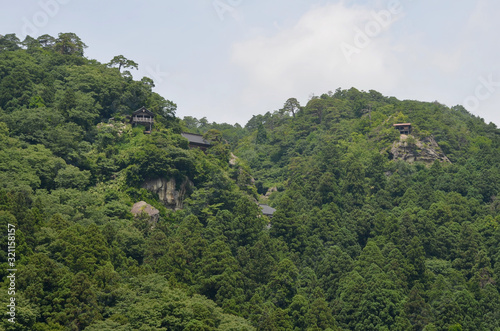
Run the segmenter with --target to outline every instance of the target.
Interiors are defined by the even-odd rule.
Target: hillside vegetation
[[[6,235],[9,224],[15,226],[15,325],[4,312],[0,329],[11,330],[456,330],[500,330],[500,200],[500,129],[467,112],[464,108],[386,97],[375,91],[338,90],[312,98],[303,106],[291,97],[280,110],[254,116],[244,127],[189,117],[176,118],[176,104],[153,92],[154,83],[149,77],[136,81],[129,72],[139,65],[119,55],[106,64],[84,57],[85,44],[73,33],[61,33],[57,38],[46,35],[21,41],[14,35],[0,36],[0,227]],[[171,211],[157,193],[145,189],[145,181],[174,179],[183,208]],[[10,299],[8,236],[2,236],[0,301],[6,306]],[[152,134],[145,134],[142,126],[131,127],[127,117],[142,106],[156,114]],[[181,131],[203,134],[212,145],[206,152],[190,148]],[[146,214],[135,216],[130,212],[133,204],[143,200],[159,211],[159,218],[153,223]],[[412,134],[402,139],[392,124],[412,122]],[[277,210],[271,219],[262,215],[257,202],[269,204]],[[412,155],[411,159],[394,156],[395,148]]]

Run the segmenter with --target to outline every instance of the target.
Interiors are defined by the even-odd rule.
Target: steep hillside
[[[282,319],[301,329],[308,325],[304,312],[318,304],[329,312],[320,316],[331,316],[334,325],[342,329],[355,330],[393,329],[436,330],[460,329],[473,330],[498,328],[498,287],[500,267],[498,248],[500,238],[498,193],[500,188],[500,132],[495,125],[473,116],[460,106],[449,108],[436,102],[401,101],[374,91],[364,92],[352,88],[314,97],[303,107],[293,98],[286,101],[282,109],[255,116],[242,128],[237,125],[232,129],[225,125],[189,118],[184,122],[195,132],[218,128],[231,143],[237,137],[233,152],[249,167],[261,200],[278,209],[272,219],[269,234],[285,247],[291,263],[286,269],[296,267],[296,274],[287,276],[292,281],[287,296],[271,299]],[[397,123],[412,123],[411,135],[402,135],[393,127]],[[491,307],[486,301],[495,302]]]
[[[133,80],[127,69],[133,70],[138,64],[119,55],[106,65],[84,57],[85,44],[72,33],[19,40],[12,34],[0,38],[0,227],[14,235],[2,237],[0,298],[5,305],[15,300],[15,307],[0,322],[0,329],[11,330],[399,330],[495,330],[500,328],[500,201],[500,131],[458,106],[451,109],[437,103],[397,100],[374,91],[340,90],[313,98],[304,106],[289,98],[281,110],[253,117],[245,126],[213,123],[187,116],[183,121],[175,117],[175,104],[154,93],[151,79]],[[150,133],[149,125],[132,125],[134,112],[144,106],[155,120]],[[192,147],[181,131],[203,134],[199,139],[210,143],[206,150]],[[411,135],[403,136],[393,127],[397,123],[412,123]],[[263,214],[257,203],[267,203],[276,209],[271,219]],[[9,269],[15,268],[15,293],[7,291],[13,281]],[[8,254],[8,245],[15,248],[15,258]]]
[[[243,177],[245,172],[239,165],[229,166],[229,148],[213,137],[212,148],[208,153],[189,149],[187,140],[180,135],[181,126],[175,115],[175,104],[152,92],[153,82],[148,77],[134,82],[129,72],[84,57],[82,41],[75,34],[60,34],[58,38],[43,36],[36,39],[28,38],[22,43],[12,34],[0,38],[0,223],[5,233],[11,228],[15,245],[15,258],[7,254],[7,236],[3,236],[0,256],[2,283],[1,297],[6,306],[13,297],[16,304],[8,318],[1,319],[0,328],[7,330],[26,330],[205,329],[252,330],[252,326],[241,317],[241,310],[221,306],[225,298],[234,297],[239,288],[224,288],[224,295],[217,295],[219,288],[235,273],[220,266],[237,261],[222,259],[231,249],[213,227],[211,237],[202,233],[220,209],[225,211],[224,217],[246,223],[260,230],[265,226],[256,205],[251,199],[254,194]],[[134,110],[144,106],[154,114],[153,133],[145,134],[145,127],[131,125],[129,119]],[[131,214],[133,203],[146,201],[154,212],[154,220],[145,214]],[[15,294],[7,294],[9,270],[16,267]],[[157,191],[152,183],[166,183],[165,194]],[[239,219],[232,214],[239,208],[246,211]],[[134,62],[117,56],[124,61],[123,69]],[[174,213],[177,201],[183,209]]]

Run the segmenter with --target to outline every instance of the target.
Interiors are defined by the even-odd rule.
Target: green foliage
[[[121,68],[133,68],[138,69],[138,64],[135,62],[126,58],[122,55],[118,55],[113,58],[108,64],[108,66],[113,67],[118,65],[119,72],[120,70],[121,72]]]
[[[60,33],[58,37],[55,41],[54,50],[60,54],[69,55],[76,55],[83,56],[83,50],[87,47],[76,34],[72,33]]]
[[[471,115],[463,107],[388,98],[375,91],[338,90],[310,98],[304,107],[291,97],[281,110],[253,116],[244,127],[189,117],[175,119],[176,104],[153,92],[154,82],[147,77],[135,82],[127,70],[139,65],[119,55],[106,65],[84,57],[85,44],[73,33],[62,33],[56,38],[46,35],[21,41],[14,35],[0,36],[0,227],[6,230],[8,223],[16,226],[16,277],[17,323],[14,327],[3,319],[0,328],[8,330],[156,330],[495,330],[500,328],[500,225],[500,167],[500,137],[497,127]],[[429,148],[431,136],[451,161],[408,162],[391,159],[391,148],[400,135],[391,124],[411,121],[414,132],[406,139],[407,149]],[[156,115],[151,135],[129,124],[127,116],[144,105]],[[189,148],[180,131],[202,134],[213,145],[205,151]],[[156,215],[131,215],[132,204],[143,200],[158,210]],[[1,276],[7,279],[8,250],[0,252]],[[256,201],[278,209],[271,218],[262,215]],[[7,280],[0,287],[0,301],[7,303]],[[6,235],[0,240],[4,249],[8,243]]]
[[[91,175],[89,171],[80,171],[78,168],[71,165],[68,165],[67,167],[59,170],[54,180],[57,187],[67,188],[71,188],[84,189],[88,185],[90,176]]]
[[[111,311],[110,316],[103,321],[96,322],[85,330],[112,330],[118,328],[136,330],[142,329],[157,330],[163,329],[176,330],[255,330],[241,318],[223,313],[221,308],[217,307],[213,302],[199,295],[189,295],[183,290],[171,288],[163,277],[155,274],[139,277],[128,285],[135,291],[125,290],[118,296],[116,305]]]

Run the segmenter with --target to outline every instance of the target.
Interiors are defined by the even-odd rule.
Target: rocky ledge
[[[427,164],[431,164],[436,160],[443,162],[451,163],[432,136],[430,137],[426,137],[420,140],[412,135],[401,135],[400,140],[394,143],[388,152],[391,159],[396,160],[402,160],[410,163],[417,162],[423,162]]]

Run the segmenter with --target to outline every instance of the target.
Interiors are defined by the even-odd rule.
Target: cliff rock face
[[[142,187],[154,193],[158,194],[160,200],[166,207],[174,210],[178,210],[183,208],[183,203],[184,197],[188,188],[192,183],[186,178],[177,189],[176,180],[173,178],[169,179],[161,178],[157,178],[155,179],[149,180],[143,183]]]
[[[436,160],[450,163],[450,161],[443,152],[433,137],[427,137],[420,140],[417,139],[411,135],[401,135],[400,141],[394,143],[389,152],[390,157],[395,160],[402,160],[411,163],[419,161],[424,163],[431,164]]]

